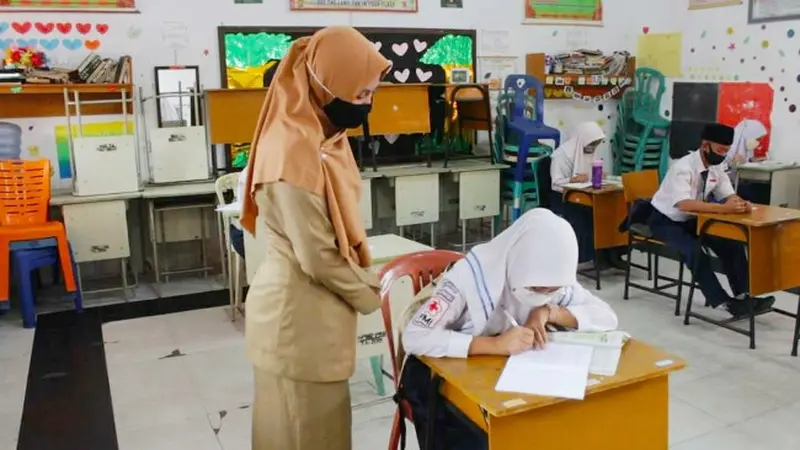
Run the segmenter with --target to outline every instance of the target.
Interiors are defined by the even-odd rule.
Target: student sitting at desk
[[[755,150],[768,133],[766,127],[758,120],[745,119],[734,128],[734,136],[730,151],[726,154],[725,162],[728,168],[728,174],[739,195],[746,200],[758,203],[769,203],[769,184],[738,179],[737,167],[743,164],[763,161],[765,157],[755,157]]]
[[[552,210],[567,219],[575,230],[578,239],[579,251],[579,262],[583,263],[595,260],[593,217],[591,209],[585,206],[566,203],[563,200],[564,186],[571,183],[587,183],[591,181],[591,174],[592,166],[597,154],[596,150],[606,137],[600,126],[595,122],[584,122],[579,124],[573,136],[554,151],[551,157],[550,173],[551,177],[551,188],[550,205]],[[606,262],[614,267],[625,269],[625,263],[621,260],[622,249],[610,249],[605,253]]]
[[[507,229],[489,242],[477,246],[442,276],[431,298],[425,299],[404,330],[402,336],[403,347],[410,355],[459,358],[478,355],[511,355],[547,345],[546,327],[550,325],[584,331],[607,331],[617,328],[617,316],[607,304],[583,288],[576,280],[578,253],[576,237],[568,222],[546,209],[536,208],[525,213]],[[417,435],[422,445],[429,420],[427,408],[430,376],[430,370],[414,356],[410,356],[404,365],[400,395],[405,396],[411,405]],[[437,412],[437,429],[444,432],[445,448],[459,450],[488,448],[484,437],[475,435],[446,409]]]
[[[735,317],[749,315],[745,299],[749,290],[747,257],[742,243],[713,237],[704,238],[704,243],[719,257],[733,293],[733,297],[729,296],[722,287],[706,255],[701,253],[706,260],[699,264],[696,272],[694,262],[698,243],[697,230],[697,220],[692,213],[741,214],[752,210],[751,204],[735,194],[729,178],[724,169],[723,163],[733,141],[734,129],[721,124],[709,124],[703,131],[700,149],[690,153],[677,161],[670,168],[651,202],[653,208],[648,223],[655,238],[678,250],[693,275],[709,305],[715,307],[722,305]],[[755,311],[763,311],[772,306],[775,297],[756,298]]]

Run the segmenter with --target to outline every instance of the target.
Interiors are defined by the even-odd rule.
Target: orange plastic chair
[[[15,241],[26,241],[53,238],[57,240],[58,253],[67,292],[76,292],[76,285],[65,228],[62,222],[48,220],[49,203],[51,194],[51,172],[49,159],[42,159],[34,161],[12,160],[0,160],[0,301],[9,300],[9,288],[10,244]]]
[[[395,346],[391,312],[391,307],[388,288],[395,281],[406,276],[411,278],[413,291],[415,295],[442,273],[450,264],[464,258],[463,254],[448,250],[434,250],[411,253],[395,259],[384,266],[379,273],[382,287],[381,300],[381,308],[383,319],[392,366],[392,374],[396,392],[400,384],[400,364],[403,360],[404,352],[401,345]],[[399,447],[401,430],[401,417],[406,417],[413,423],[411,408],[407,401],[401,399],[394,416],[389,443],[389,450],[395,450]]]

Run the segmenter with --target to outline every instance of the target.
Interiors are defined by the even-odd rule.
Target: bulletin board
[[[538,21],[550,22],[555,21],[566,21],[593,22],[599,25],[602,23],[603,13],[602,0],[524,0],[525,6],[525,23],[535,23]]]
[[[0,0],[0,10],[12,10],[41,12],[48,11],[70,11],[74,12],[83,11],[92,11],[96,12],[101,10],[125,12],[136,11],[135,0]]]
[[[708,123],[721,123],[735,128],[743,120],[749,119],[761,122],[769,132],[755,150],[755,155],[761,157],[766,156],[770,146],[771,120],[774,93],[772,87],[767,83],[706,83],[676,82],[673,87],[673,95],[672,104],[673,118],[670,136],[670,152],[672,158],[679,158],[698,148],[703,127]]]
[[[356,28],[371,41],[384,57],[392,61],[393,67],[384,81],[396,83],[419,83],[442,84],[449,82],[452,69],[467,69],[474,81],[476,66],[476,30],[448,29],[363,28]],[[296,39],[311,35],[321,28],[303,27],[238,27],[220,26],[218,30],[221,81],[223,88],[263,88],[263,73],[277,60],[281,60]],[[401,155],[403,162],[413,156],[418,136],[383,136],[379,141],[381,154]],[[444,102],[431,101],[432,133],[443,133]],[[243,154],[249,151],[249,144],[232,145],[229,156],[231,161],[243,161]],[[441,95],[431,95],[431,98],[441,98]]]

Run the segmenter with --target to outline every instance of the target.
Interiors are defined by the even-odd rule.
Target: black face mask
[[[365,122],[372,108],[372,104],[356,104],[345,101],[335,97],[332,102],[324,106],[323,110],[331,122],[336,128],[345,129],[350,129],[357,128]]]
[[[725,156],[713,152],[710,145],[707,146],[705,151],[706,161],[710,166],[716,166],[724,162]]]

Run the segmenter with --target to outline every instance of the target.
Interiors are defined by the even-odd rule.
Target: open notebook
[[[624,343],[631,337],[623,331],[612,331],[608,332],[552,332],[548,334],[550,342],[592,346],[594,349],[589,369],[589,373],[596,375],[607,376],[614,376],[617,370],[622,350]]]
[[[551,342],[546,345],[544,349],[527,351],[510,357],[494,388],[498,391],[519,393],[551,397],[557,397],[582,400],[585,395],[589,368],[594,347],[586,345],[576,345]]]

